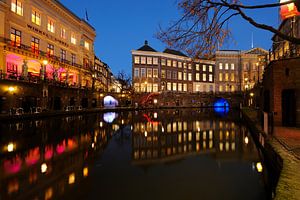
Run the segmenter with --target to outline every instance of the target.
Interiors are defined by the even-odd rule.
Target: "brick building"
[[[137,50],[132,50],[132,65],[133,83],[136,93],[147,92],[165,92],[169,91],[181,93],[194,92],[214,92],[215,90],[214,80],[215,62],[211,60],[200,59],[194,60],[188,57],[184,54],[182,52],[170,49],[166,49],[162,52],[159,52],[149,46],[147,41],[145,41],[145,45]]]

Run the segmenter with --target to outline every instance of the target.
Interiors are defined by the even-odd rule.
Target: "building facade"
[[[145,45],[137,50],[132,50],[132,71],[134,88],[136,93],[149,92],[177,92],[181,93],[194,92],[215,92],[214,78],[215,62],[210,60],[198,59],[200,60],[194,60],[188,57],[181,52],[169,49],[166,49],[162,52],[157,52],[156,50],[149,46],[147,41],[145,41]]]
[[[85,21],[79,18],[72,12],[58,1],[42,0],[0,0],[0,80],[1,87],[0,94],[0,110],[3,114],[13,107],[18,107],[27,111],[27,112],[34,107],[41,107],[41,109],[60,110],[68,106],[90,107],[92,103],[94,107],[96,100],[88,101],[93,95],[89,90],[93,88],[94,79],[93,75],[94,61],[94,41],[96,34],[95,29]]]
[[[110,81],[107,79],[110,79],[110,70],[108,65],[99,59],[99,58],[95,56],[94,68],[94,72],[92,76],[93,76],[94,80],[94,87],[97,91],[106,92],[108,91]]]
[[[248,90],[253,89],[254,85],[262,81],[263,73],[267,63],[267,57],[268,53],[266,50],[259,48],[254,48],[246,51],[234,50],[222,50],[216,52],[216,78],[215,82],[216,86],[216,92],[235,92]]]

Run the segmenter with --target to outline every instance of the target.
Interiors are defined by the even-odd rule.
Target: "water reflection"
[[[242,162],[247,163],[246,168],[253,172],[254,180],[259,179],[258,172],[263,172],[263,167],[254,144],[247,128],[240,123],[237,116],[232,113],[224,118],[214,114],[211,110],[164,110],[137,112],[131,112],[109,113],[67,117],[48,120],[25,121],[16,123],[0,124],[0,129],[3,134],[0,141],[1,154],[0,179],[1,177],[0,199],[80,199],[86,197],[78,196],[76,188],[81,188],[79,192],[91,194],[90,199],[95,199],[93,195],[101,192],[103,199],[115,199],[113,190],[116,186],[124,188],[124,197],[138,199],[125,191],[130,192],[130,188],[142,185],[139,181],[144,179],[136,179],[135,173],[158,164],[178,162],[187,159],[197,159],[204,155],[209,156],[220,165],[224,160],[237,162],[244,169]],[[121,170],[118,177],[112,170],[118,165],[122,169],[131,168],[130,172]],[[264,193],[255,186],[254,193],[258,192],[259,199],[264,199]],[[124,176],[125,185],[119,185],[120,176]],[[99,168],[97,162],[109,167]],[[112,158],[119,158],[113,161],[113,165],[108,164]],[[150,185],[149,175],[144,175]],[[198,175],[199,171],[193,172],[190,165],[190,171]],[[97,184],[97,191],[91,189]],[[187,185],[192,184],[187,181],[182,181]],[[143,182],[146,189],[148,182]],[[80,187],[86,183],[88,187]],[[103,174],[97,178],[98,173]],[[124,159],[123,155],[130,160]],[[110,179],[105,179],[106,175]]]

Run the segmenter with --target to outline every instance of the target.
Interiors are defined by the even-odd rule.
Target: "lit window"
[[[178,83],[178,91],[182,91],[182,83]]]
[[[66,29],[65,28],[61,28],[61,38],[66,39]]]
[[[219,87],[219,91],[222,92],[223,90],[223,86],[221,84]]]
[[[161,59],[161,65],[165,66],[166,64],[166,60],[165,59]]]
[[[221,63],[219,63],[219,69],[222,70],[223,68],[223,64]]]
[[[152,78],[152,68],[148,68],[147,71],[147,77]]]
[[[203,74],[202,79],[204,81],[206,81],[206,74]]]
[[[54,31],[54,21],[50,19],[48,19],[47,30],[53,33],[54,33],[55,29]]]
[[[182,62],[178,62],[178,68],[182,68]]]
[[[147,57],[147,64],[152,64],[152,57]]]
[[[185,63],[183,63],[184,68],[187,68],[187,64]]]
[[[196,81],[200,81],[200,74],[198,73],[196,73]]]
[[[177,83],[173,83],[173,91],[177,91]]]
[[[235,68],[235,66],[233,62],[231,65],[231,70],[234,70]]]
[[[141,57],[141,64],[146,64],[146,57]]]
[[[134,62],[135,64],[139,64],[140,62],[140,57],[138,56],[134,56]]]
[[[187,73],[184,72],[183,75],[183,80],[187,80]]]
[[[187,84],[183,84],[183,91],[187,92]]]
[[[167,90],[170,91],[171,91],[172,87],[171,89],[172,86],[170,82],[168,82],[167,85]]]
[[[158,69],[153,69],[153,78],[158,78]]]
[[[141,77],[146,77],[146,69],[145,68],[141,68]]]
[[[166,75],[165,70],[161,70],[161,78],[166,78]]]
[[[235,81],[235,77],[234,73],[231,73],[231,81],[234,82]]]
[[[139,68],[134,68],[134,77],[139,77]]]
[[[213,68],[210,64],[209,67],[209,72],[213,72]]]
[[[40,13],[36,12],[38,11],[33,10],[32,13],[32,22],[37,25],[41,25],[41,17]]]
[[[229,74],[227,72],[225,75],[225,81],[228,81],[229,79]]]
[[[206,65],[203,65],[203,71],[206,71]]]
[[[90,48],[90,44],[86,41],[85,40],[84,45],[85,49],[89,50]]]
[[[74,33],[72,33],[71,36],[71,43],[75,45],[76,45],[76,41],[77,43],[76,38],[76,37]]]
[[[158,58],[154,57],[156,58],[153,58],[153,65],[158,65]]]
[[[225,70],[228,70],[229,68],[228,63],[226,63],[225,66]]]
[[[140,92],[140,87],[139,83],[135,83],[134,86],[134,88],[136,92]]]
[[[219,81],[223,81],[223,74],[221,73],[219,73]]]
[[[211,74],[209,74],[209,82],[213,82],[213,75]]]
[[[66,59],[66,50],[61,49],[60,53],[61,61],[65,61]]]
[[[152,85],[153,84],[149,83],[147,85],[147,92],[152,92]]]
[[[158,84],[153,84],[153,92],[158,92]]]
[[[11,11],[21,16],[23,16],[23,5],[21,1],[19,0],[12,0],[11,3]]]
[[[188,69],[192,69],[192,64],[190,62],[188,65]]]
[[[11,29],[11,33],[10,37],[11,43],[13,46],[20,47],[21,45],[21,31],[17,30],[13,28]]]
[[[188,80],[191,81],[192,81],[192,73],[188,73]]]
[[[198,64],[196,64],[196,70],[199,71],[200,69],[200,65]]]
[[[170,61],[172,60],[167,60],[167,66],[170,67],[171,67],[172,62]]]
[[[177,67],[177,61],[174,60],[173,63],[173,67]]]
[[[54,54],[54,45],[50,44],[48,44],[47,49],[47,56],[53,56]]]
[[[32,37],[31,44],[31,48],[33,53],[38,54],[39,54],[39,46],[40,40],[38,38]]]
[[[182,80],[182,72],[178,72],[178,80]]]

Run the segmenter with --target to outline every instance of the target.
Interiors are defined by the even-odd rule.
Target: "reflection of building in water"
[[[25,148],[20,149],[20,144],[24,143],[23,138],[15,137],[15,141],[8,144],[1,144],[0,148],[8,150],[7,147],[12,151],[5,151],[0,160],[0,172],[1,176],[0,199],[53,199],[59,197],[67,192],[89,175],[89,171],[90,167],[89,162],[97,152],[102,151],[111,137],[109,127],[104,123],[101,128],[98,124],[91,130],[85,132],[85,134],[73,134],[56,139],[49,139],[45,142],[38,140],[31,138],[33,143]],[[69,133],[72,130],[68,129]]]
[[[226,158],[232,158],[233,154],[247,156],[243,154],[247,151],[253,152],[256,148],[250,139],[250,135],[244,127],[230,121],[212,120],[202,120],[183,118],[179,121],[176,117],[172,120],[170,120],[153,122],[145,120],[145,122],[134,122],[132,142],[133,150],[132,154],[133,160],[136,164],[149,164],[153,162],[162,162],[181,159],[188,155],[200,154],[205,153],[213,154],[221,159]],[[256,160],[257,153],[252,155],[247,155],[251,159]],[[248,136],[248,143],[244,145],[244,137]],[[154,113],[152,116],[158,115]]]

